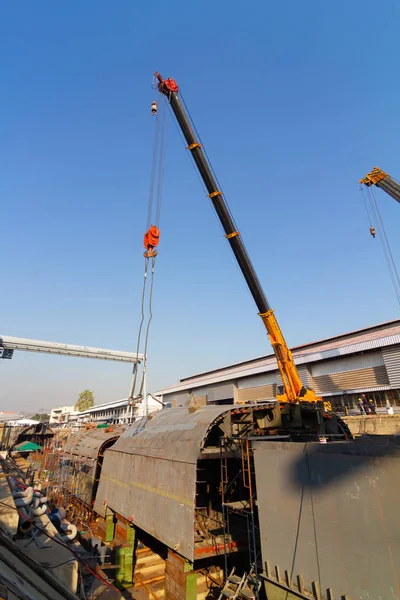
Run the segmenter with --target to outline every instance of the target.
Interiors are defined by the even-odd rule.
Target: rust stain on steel
[[[101,478],[95,502],[95,511],[105,516],[107,506],[130,520],[138,526],[192,562],[194,558],[194,521],[197,461],[204,447],[210,428],[217,426],[218,422],[230,418],[231,406],[204,406],[191,413],[188,408],[167,409],[159,412],[152,418],[131,426],[105,454]]]

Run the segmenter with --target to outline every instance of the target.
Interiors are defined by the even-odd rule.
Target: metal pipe
[[[33,495],[33,489],[31,488],[27,488],[26,492],[29,492],[25,495],[16,498],[14,495],[15,507],[19,508],[30,505],[32,501]]]
[[[31,523],[27,514],[25,510],[20,510],[19,513],[19,519],[18,530],[22,533],[24,534],[29,532],[30,531],[32,527],[32,523]]]
[[[15,488],[15,490],[13,493],[13,497],[16,498],[25,498],[29,496],[32,496],[34,492],[32,487],[27,487],[24,489],[19,489]]]
[[[75,538],[77,534],[77,527],[73,524],[70,523],[66,521],[63,522],[67,524],[67,526],[65,530],[67,532],[63,535],[62,536],[62,540],[67,542],[69,541],[73,541]]]
[[[57,515],[61,522],[66,516],[66,509],[63,507],[59,507],[53,511],[54,514],[58,514]]]
[[[48,506],[47,508],[47,504],[43,504],[36,508],[30,507],[30,511],[35,517],[40,516],[41,516],[46,513]]]

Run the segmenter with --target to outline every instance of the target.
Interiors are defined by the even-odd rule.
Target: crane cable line
[[[400,279],[396,265],[391,248],[386,232],[382,219],[377,201],[373,190],[369,188],[369,192],[371,200],[371,205],[375,211],[378,221],[377,221],[381,230],[385,246],[386,246],[388,260],[387,261],[393,276],[393,279],[395,292],[400,306]]]
[[[379,233],[379,238],[387,265],[394,290],[399,305],[400,307],[400,279],[396,265],[390,245],[376,199],[373,190],[369,187],[367,187],[368,199],[365,198],[364,191],[364,187],[360,187],[365,207],[370,225],[370,231],[374,230],[373,225],[373,221],[376,221],[377,226]]]
[[[168,131],[167,112],[165,108],[165,102],[161,102],[161,109],[159,113],[157,103],[153,102],[152,107],[152,112],[156,117],[156,124],[154,137],[152,163],[149,192],[147,219],[147,230],[154,226],[158,229],[161,213],[163,182],[164,178],[167,135]],[[148,316],[144,338],[143,360],[139,390],[135,397],[139,374],[138,365],[134,365],[133,377],[128,401],[128,405],[134,405],[134,400],[138,401],[143,398],[147,366],[147,352],[150,326],[153,316],[152,305],[155,267],[157,252],[153,250],[151,254],[147,250],[144,254],[144,269],[141,304],[141,319],[137,339],[137,352],[139,352],[141,343],[143,327],[146,319],[146,293],[149,271],[150,267],[150,288],[148,298]]]
[[[364,193],[364,187],[360,185],[360,191],[361,191],[364,204],[368,218],[368,219],[370,226],[370,232],[373,227],[373,223],[371,213],[370,215],[370,210],[368,206],[367,200]]]
[[[193,120],[193,119],[184,99],[184,98],[182,93],[180,89],[179,94],[182,103],[188,116],[190,123],[195,133],[197,141],[200,145],[206,158],[208,165],[215,180],[218,188],[221,192],[226,206],[236,231],[238,230],[236,223],[229,204],[220,184],[212,163],[210,159],[205,146]],[[193,161],[191,163],[203,188],[204,188],[204,181],[199,174],[198,169],[195,168]],[[184,137],[179,127],[177,126],[180,135],[184,142],[185,143]],[[221,222],[216,214],[216,219],[221,227]],[[241,272],[240,267],[236,263],[236,267],[239,272]],[[245,246],[242,239],[242,243],[245,248]],[[268,302],[268,299],[266,295],[265,296]],[[251,297],[251,293],[249,292],[249,293]]]
[[[193,120],[190,112],[187,106],[181,91],[179,93],[183,105],[186,111],[193,129],[196,135],[198,141],[202,148],[207,161],[218,187],[218,190],[222,190],[222,188],[214,169],[211,161],[208,155],[206,148],[203,143],[199,133]],[[228,202],[225,196],[222,191],[222,193],[224,196],[225,202],[231,218],[235,226],[235,230],[237,228],[236,224]],[[201,180],[203,188],[204,186],[204,182],[205,181]]]

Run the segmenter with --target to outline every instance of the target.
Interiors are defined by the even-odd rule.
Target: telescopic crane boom
[[[194,129],[178,94],[179,89],[175,80],[171,78],[163,79],[157,71],[158,90],[167,97],[176,118],[184,136],[194,160],[225,233],[227,239],[230,245],[258,309],[261,318],[265,326],[275,354],[283,383],[283,393],[277,396],[278,402],[303,403],[316,403],[322,399],[316,396],[314,391],[303,386],[291,352],[285,340],[272,309],[269,304],[235,223],[216,181],[209,163],[195,134]]]
[[[392,197],[398,202],[400,203],[400,184],[383,171],[378,167],[374,167],[374,169],[363,178],[359,180],[359,183],[363,184],[369,187],[372,185],[376,185],[376,187],[383,189],[386,193]]]

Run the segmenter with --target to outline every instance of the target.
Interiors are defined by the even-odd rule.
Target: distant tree
[[[42,413],[40,412],[33,415],[32,415],[31,419],[40,422],[48,422],[50,419],[50,415],[46,413]]]
[[[94,395],[93,391],[89,390],[85,390],[79,394],[79,398],[74,408],[76,412],[77,411],[81,412],[86,410],[94,406]]]

